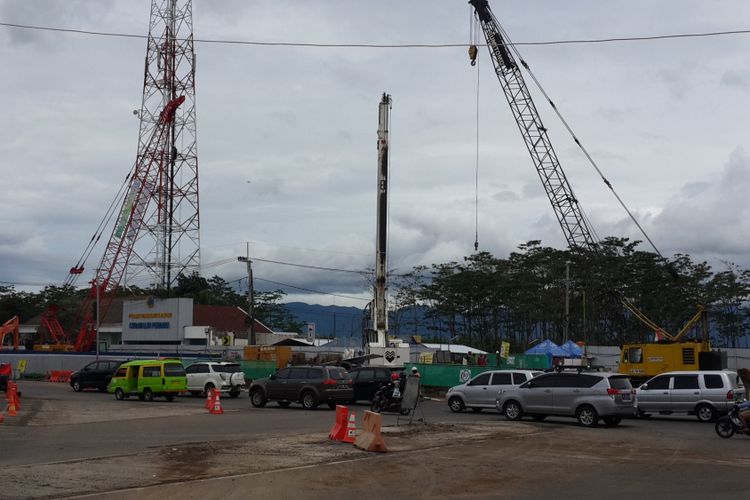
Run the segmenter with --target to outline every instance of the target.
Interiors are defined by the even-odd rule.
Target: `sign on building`
[[[155,299],[151,298],[147,300],[132,300],[123,302],[123,320],[122,339],[123,343],[149,343],[154,341],[171,343],[176,342],[181,343],[184,338],[184,328],[192,326],[193,316],[193,298]]]

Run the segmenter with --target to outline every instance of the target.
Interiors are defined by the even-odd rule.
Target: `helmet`
[[[415,366],[414,365],[411,369],[412,372],[414,373],[418,371],[417,367]]]
[[[394,380],[398,380],[399,376],[399,374],[395,372],[393,372],[391,376],[391,380],[396,381]]]

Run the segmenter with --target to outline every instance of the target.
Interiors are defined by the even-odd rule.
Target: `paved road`
[[[431,432],[388,436],[389,444],[399,451],[382,457],[362,454],[355,449],[325,442],[335,414],[326,408],[308,412],[299,407],[283,409],[271,403],[264,409],[252,408],[246,395],[236,399],[223,398],[224,415],[209,415],[200,398],[182,397],[173,402],[116,401],[111,395],[94,392],[75,393],[65,384],[22,382],[22,412],[0,424],[0,485],[7,485],[8,498],[56,498],[93,491],[99,496],[112,489],[111,498],[131,498],[134,492],[125,488],[161,483],[138,491],[139,499],[190,498],[285,498],[303,491],[309,498],[383,497],[383,484],[394,483],[387,493],[391,497],[463,496],[525,498],[553,497],[580,498],[582,489],[602,498],[646,497],[681,498],[742,498],[750,471],[750,440],[743,436],[724,441],[716,436],[712,425],[701,424],[693,417],[660,417],[626,420],[615,428],[581,429],[573,419],[549,419],[544,422],[508,422],[495,412],[453,414],[443,402],[425,402],[417,415],[433,426],[418,426]],[[330,480],[343,472],[330,464],[347,459],[345,488]],[[68,482],[55,483],[49,476],[65,469]],[[384,425],[395,425],[397,416],[386,414]],[[232,475],[223,480],[204,479],[218,475]],[[365,404],[353,408],[364,411]],[[102,478],[113,479],[106,485]]]

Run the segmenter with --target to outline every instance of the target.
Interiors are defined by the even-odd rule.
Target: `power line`
[[[425,43],[391,44],[347,43],[284,42],[269,42],[265,41],[208,39],[194,38],[194,43],[280,47],[327,48],[357,48],[380,49],[428,49],[465,48],[471,45],[466,43]],[[750,28],[741,30],[729,30],[708,32],[680,33],[624,37],[618,37],[583,39],[516,42],[511,45],[517,46],[536,46],[559,45],[611,43],[619,42],[648,41],[673,39],[750,34]],[[148,39],[148,35],[125,33],[96,31],[12,23],[0,22],[0,26],[21,29],[67,33],[95,36],[119,38]]]
[[[355,300],[365,301],[366,302],[372,300],[368,298],[355,297],[337,294],[315,290],[283,283],[256,277],[253,279],[260,281],[271,283],[307,292],[327,295]]]
[[[371,274],[370,271],[355,270],[335,268],[320,266],[301,264],[259,258],[255,257],[251,257],[251,260],[256,261],[276,264],[297,267],[310,269],[330,271],[337,272],[343,272],[357,274]]]

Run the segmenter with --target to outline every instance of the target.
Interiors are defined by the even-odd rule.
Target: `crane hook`
[[[468,51],[469,56],[471,61],[471,66],[475,66],[476,64],[476,60],[478,52],[477,46],[473,44],[469,46]]]

